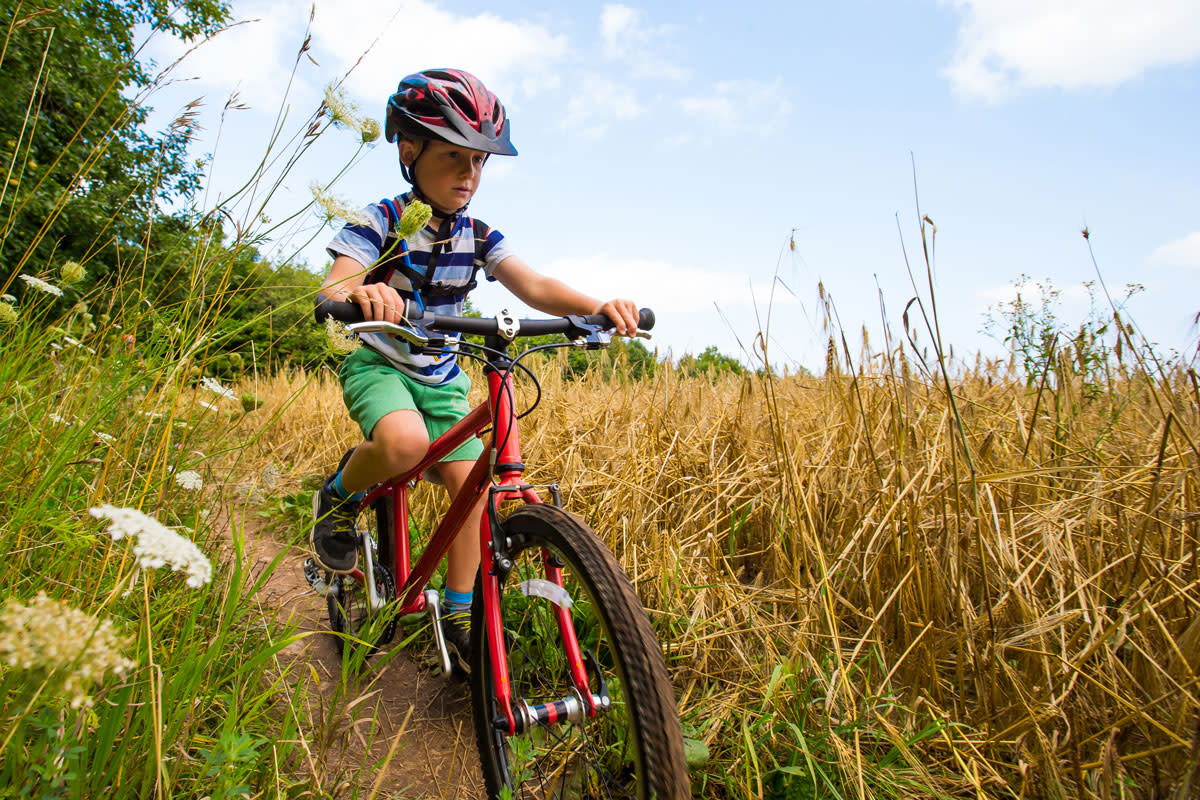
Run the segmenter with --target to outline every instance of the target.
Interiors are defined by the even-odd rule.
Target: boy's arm
[[[632,300],[618,299],[602,302],[575,290],[558,280],[538,273],[516,256],[508,256],[493,269],[493,276],[524,303],[541,312],[557,316],[602,313],[612,319],[617,334],[631,336],[637,331],[638,311],[636,304]]]
[[[394,288],[384,283],[375,283],[363,286],[363,281],[368,269],[352,257],[338,254],[319,292],[334,300],[355,302],[361,307],[366,320],[385,321],[399,324],[402,320],[403,300]]]

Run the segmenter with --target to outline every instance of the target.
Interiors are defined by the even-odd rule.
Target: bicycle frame
[[[499,503],[511,498],[537,504],[543,502],[533,487],[522,482],[523,471],[512,379],[506,360],[492,359],[487,366],[488,398],[432,443],[418,465],[373,489],[362,500],[363,508],[380,499],[392,503],[392,529],[378,534],[391,537],[392,563],[387,565],[397,581],[397,616],[426,611],[425,587],[476,503],[487,493],[489,502],[480,516],[479,537],[483,590],[482,603],[497,702],[505,714],[504,726],[510,736],[521,732],[532,718],[553,723],[581,715],[594,716],[605,707],[605,697],[592,694],[584,659],[569,611],[555,604],[555,613],[570,674],[582,707],[571,698],[527,707],[527,715],[515,715],[500,613],[498,570],[507,571],[504,542],[493,546],[493,524]],[[493,425],[489,442],[414,565],[409,540],[408,491],[422,473],[473,436],[481,436],[488,425]],[[366,585],[371,609],[378,610],[378,598],[369,546],[364,548],[367,559],[366,569],[355,569],[351,574]],[[547,556],[543,559],[545,580],[563,587],[561,571]]]

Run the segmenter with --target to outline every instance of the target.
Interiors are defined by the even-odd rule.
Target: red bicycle
[[[369,490],[359,505],[359,568],[346,576],[324,572],[310,559],[304,570],[312,586],[326,596],[331,628],[347,640],[378,646],[392,639],[396,616],[428,612],[445,672],[452,666],[441,632],[439,594],[427,585],[474,504],[486,494],[479,534],[481,565],[476,581],[471,626],[471,687],[477,743],[489,797],[655,798],[669,800],[691,796],[673,692],[653,629],[634,589],[613,555],[579,518],[563,510],[557,484],[536,486],[525,483],[517,421],[537,405],[517,414],[513,390],[516,369],[534,377],[519,361],[547,344],[510,358],[508,347],[518,337],[563,333],[575,345],[595,350],[606,346],[611,322],[602,315],[519,321],[505,311],[491,319],[424,314],[410,305],[403,325],[363,321],[358,305],[321,299],[316,315],[348,322],[350,331],[387,333],[404,341],[417,352],[435,353],[451,347],[485,362],[488,399],[430,445],[424,458],[411,470]],[[486,437],[488,445],[421,553],[410,547],[407,497],[425,471],[472,436]],[[639,327],[652,328],[653,313],[643,308]],[[461,340],[461,334],[483,335],[483,346]],[[501,517],[502,503],[518,506]]]

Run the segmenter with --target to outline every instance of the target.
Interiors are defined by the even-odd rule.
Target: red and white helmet
[[[453,69],[430,69],[409,75],[402,79],[395,94],[390,97],[387,105],[385,130],[387,141],[392,142],[399,136],[415,139],[435,139],[491,154],[516,156],[517,152],[510,139],[510,124],[503,106],[478,78],[465,71]]]

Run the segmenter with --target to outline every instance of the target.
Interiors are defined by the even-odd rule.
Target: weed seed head
[[[86,272],[82,266],[73,259],[64,263],[60,271],[62,284],[69,287],[82,281],[86,278]]]
[[[315,201],[324,213],[325,222],[327,223],[337,218],[356,226],[367,226],[371,224],[371,219],[362,211],[350,208],[345,203],[325,192],[316,181],[309,186]]]
[[[419,200],[415,200],[405,208],[399,221],[396,226],[396,231],[399,238],[407,240],[428,223],[432,216],[432,208],[427,204]]]
[[[0,326],[12,325],[18,321],[18,314],[13,305],[7,302],[0,302]]]
[[[136,509],[117,507],[106,504],[89,509],[89,513],[96,518],[106,518],[111,520],[107,530],[115,542],[127,537],[135,539],[134,552],[142,569],[154,569],[169,565],[175,571],[183,570],[187,575],[186,584],[195,589],[211,581],[212,567],[208,559],[193,542],[167,527],[154,518]]]
[[[25,274],[22,274],[18,277],[25,282],[30,287],[57,297],[62,296],[63,292],[60,288],[37,277]]]
[[[374,119],[363,117],[358,107],[346,98],[344,93],[331,84],[325,88],[324,106],[331,120],[336,124],[351,128],[359,133],[364,144],[377,140],[381,132],[379,125]]]
[[[376,120],[367,118],[362,120],[362,126],[360,132],[363,143],[370,143],[376,140],[380,137],[381,133],[380,125]]]
[[[129,642],[118,635],[110,620],[101,620],[41,592],[26,605],[11,597],[0,611],[0,657],[8,667],[35,673],[38,684],[54,675],[57,679],[48,683],[54,692],[68,698],[72,707],[91,706],[89,688],[110,673],[120,676],[137,663],[122,656],[121,651]]]

